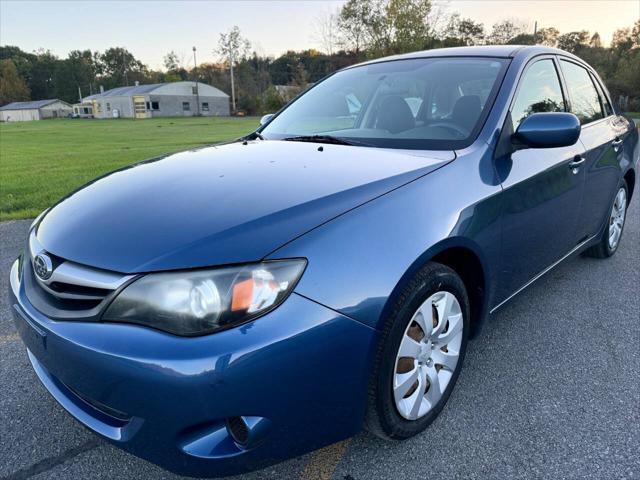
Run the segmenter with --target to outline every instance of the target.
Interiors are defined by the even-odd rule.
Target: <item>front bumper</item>
[[[195,476],[219,476],[241,473],[263,467],[343,439],[359,432],[364,416],[368,378],[378,332],[351,319],[294,293],[276,310],[250,323],[208,336],[193,338],[184,338],[133,325],[75,321],[54,321],[40,314],[29,302],[19,281],[17,261],[11,272],[10,302],[18,330],[28,350],[29,357],[41,381],[58,402],[81,423],[125,450],[177,473]],[[229,419],[244,418],[250,429],[251,442],[241,445],[230,435]]]

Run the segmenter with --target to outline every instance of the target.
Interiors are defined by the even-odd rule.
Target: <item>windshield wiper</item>
[[[296,136],[284,138],[283,140],[288,141],[308,142],[340,145],[359,146],[371,146],[365,143],[349,139],[349,140],[341,137],[337,137],[329,135],[299,135],[301,136]]]
[[[241,137],[241,140],[254,140],[256,139],[265,140],[264,136],[260,133],[256,131],[249,134],[244,137]]]

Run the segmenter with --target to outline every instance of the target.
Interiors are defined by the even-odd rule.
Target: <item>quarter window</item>
[[[556,69],[552,59],[545,59],[534,63],[525,73],[520,83],[519,89],[511,111],[514,127],[514,131],[524,119],[533,113],[552,112],[561,112],[565,111],[565,106],[560,83]]]
[[[580,120],[581,124],[586,124],[604,117],[597,90],[596,89],[587,70],[571,62],[561,60],[571,102],[571,110]]]

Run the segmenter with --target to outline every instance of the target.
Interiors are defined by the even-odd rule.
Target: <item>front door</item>
[[[135,118],[147,118],[146,100],[144,96],[133,96]]]
[[[496,167],[501,174],[503,188],[501,278],[497,294],[498,301],[503,301],[573,249],[579,240],[577,227],[584,186],[584,168],[573,167],[575,161],[581,159],[585,149],[578,141],[574,146],[547,149],[529,148],[517,151],[496,159]],[[528,65],[521,78],[510,112],[514,132],[527,115],[542,112],[566,111],[566,104],[558,74],[557,63],[553,57],[544,57]]]

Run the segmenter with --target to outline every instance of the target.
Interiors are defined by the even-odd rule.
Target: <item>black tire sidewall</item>
[[[464,359],[468,340],[470,311],[468,297],[463,282],[454,271],[442,265],[436,264],[431,264],[427,272],[421,270],[418,282],[411,282],[401,297],[403,301],[389,318],[391,325],[382,350],[378,371],[376,389],[376,409],[380,425],[386,436],[396,439],[408,438],[424,430],[438,415],[446,403],[458,378]],[[393,394],[392,388],[396,357],[402,337],[415,312],[430,295],[441,291],[445,291],[453,294],[459,302],[463,315],[463,336],[458,363],[450,381],[437,405],[425,416],[416,420],[407,420],[398,413]]]

